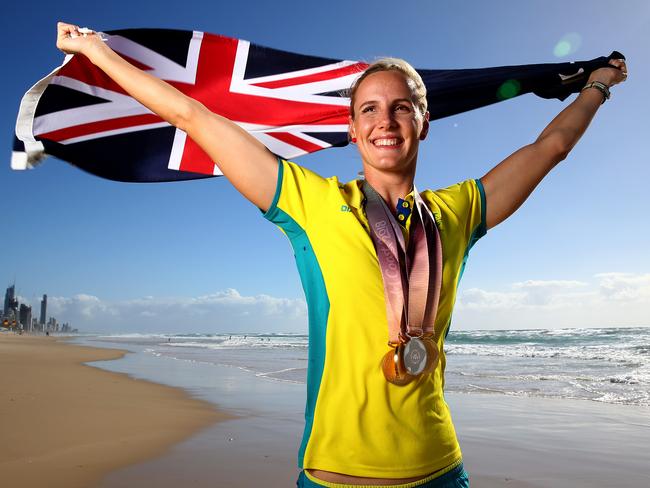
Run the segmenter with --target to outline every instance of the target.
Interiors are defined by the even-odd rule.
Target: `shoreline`
[[[138,389],[143,385],[161,386],[192,402],[197,401],[214,413],[218,409],[222,414],[218,421],[205,423],[164,443],[160,442],[145,456],[108,467],[90,483],[76,485],[68,483],[59,486],[96,486],[100,488],[128,488],[143,484],[169,488],[190,484],[196,488],[216,486],[245,487],[256,486],[283,487],[294,486],[298,473],[296,458],[302,432],[305,385],[260,378],[237,368],[142,354],[146,349],[143,345],[124,344],[133,354],[125,355],[119,344],[111,343],[87,347],[70,345],[70,347],[92,350],[96,357],[103,350],[109,355],[108,359],[123,357],[120,361],[100,363],[86,368],[135,381]],[[484,393],[446,393],[473,488],[601,488],[616,486],[620,488],[650,485],[646,456],[650,427],[650,407],[616,405],[580,400],[521,397]],[[0,367],[3,357],[3,341],[0,335]],[[40,338],[55,344],[57,338],[51,338]]]
[[[633,488],[650,485],[650,474],[647,469],[647,439],[650,434],[650,409],[645,407],[619,408],[584,400],[564,401],[555,399],[525,398],[485,394],[454,394],[448,396],[472,488]],[[261,485],[274,488],[294,486],[299,472],[296,466],[296,457],[303,423],[269,416],[247,416],[211,426],[160,457],[110,473],[97,488],[127,488],[145,483],[161,488],[173,488],[187,484],[190,479],[194,488],[208,488],[216,485],[243,488]],[[184,466],[182,471],[173,466]]]
[[[597,488],[650,486],[650,478],[644,457],[650,436],[650,407],[608,404],[586,400],[511,396],[492,393],[446,393],[473,488]],[[122,371],[137,371],[139,376],[203,392],[202,397],[239,416],[233,420],[210,427],[188,441],[178,445],[162,457],[111,473],[99,488],[126,488],[150,482],[160,488],[174,488],[187,482],[190,472],[193,487],[212,487],[217,479],[223,486],[242,487],[258,486],[261,480],[269,487],[293,487],[298,474],[297,455],[304,424],[305,385],[272,380],[238,368],[194,361],[198,357],[188,353],[181,359],[163,356],[153,358],[147,354],[132,356],[130,364],[114,365]],[[174,376],[159,373],[168,367],[174,369]],[[181,465],[187,468],[181,472],[169,467]],[[195,377],[211,378],[198,382]]]
[[[3,455],[0,459],[0,470],[4,482],[11,486],[86,487],[95,485],[110,472],[163,455],[174,445],[210,426],[233,417],[218,410],[214,404],[191,396],[187,391],[109,371],[85,363],[121,359],[128,351],[69,344],[64,337],[0,334],[0,439],[3,446]]]

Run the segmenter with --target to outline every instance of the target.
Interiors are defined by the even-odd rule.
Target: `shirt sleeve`
[[[428,192],[427,197],[440,212],[441,225],[449,232],[457,232],[464,243],[467,251],[487,232],[486,221],[486,202],[484,189],[480,179],[469,179],[465,181],[434,192]]]
[[[276,191],[270,207],[264,214],[265,218],[276,225],[290,237],[305,232],[309,223],[309,218],[323,201],[327,194],[330,185],[326,179],[315,173],[292,162],[280,159]]]

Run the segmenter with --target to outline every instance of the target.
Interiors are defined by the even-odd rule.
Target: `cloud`
[[[48,316],[60,317],[62,315],[92,319],[100,315],[111,316],[115,316],[119,314],[118,310],[103,302],[96,296],[85,294],[80,294],[70,297],[48,297]]]
[[[507,309],[518,308],[525,297],[525,293],[507,292],[489,291],[476,288],[472,288],[463,292],[458,299],[456,306],[457,309],[467,308],[474,309]]]
[[[175,331],[202,332],[250,332],[261,331],[290,332],[307,330],[307,312],[304,300],[273,297],[263,294],[252,296],[241,295],[236,289],[227,289],[210,294],[194,297],[157,297],[147,296],[128,300],[109,302],[93,295],[81,294],[70,297],[48,297],[48,316],[55,316],[59,322],[70,322],[72,326],[86,332],[154,331],[159,332]]]
[[[526,280],[528,281],[512,283],[513,288],[526,289],[569,289],[583,287],[589,285],[586,283],[581,281],[561,280]]]
[[[472,288],[459,292],[454,320],[457,327],[461,322],[463,328],[530,328],[618,326],[627,325],[650,325],[650,274],[610,272],[595,274],[590,281],[564,280],[534,280],[512,283],[503,289],[490,290],[478,288]]]
[[[602,297],[609,300],[633,302],[646,301],[650,301],[650,274],[614,273],[603,273],[595,275],[599,280],[599,290]]]
[[[457,306],[478,309],[507,309],[531,307],[550,307],[555,308],[563,306],[579,297],[584,295],[583,288],[589,287],[587,283],[579,281],[550,280],[546,281],[538,280],[530,280],[511,284],[508,291],[491,291],[473,288],[462,293]]]

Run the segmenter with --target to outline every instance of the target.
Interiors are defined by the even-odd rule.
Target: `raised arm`
[[[487,228],[496,226],[515,212],[552,168],[566,157],[582,136],[603,101],[603,94],[597,88],[590,88],[581,92],[576,99],[559,114],[552,121],[542,132],[535,142],[519,149],[496,166],[481,178],[486,194],[487,210],[486,214]],[[603,68],[593,71],[587,82],[598,81],[610,87],[626,79],[627,69],[624,60],[611,60],[610,64],[617,69]]]
[[[235,123],[210,111],[201,103],[187,96],[169,84],[137,68],[118,55],[95,34],[81,35],[77,26],[60,22],[57,26],[57,47],[68,54],[81,53],[111,78],[131,96],[169,123],[187,133],[218,165],[224,175],[244,197],[263,210],[267,210],[271,204],[275,192],[278,170],[278,160],[264,145]]]

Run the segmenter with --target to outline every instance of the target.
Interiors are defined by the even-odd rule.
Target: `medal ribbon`
[[[364,180],[362,189],[366,197],[366,212],[370,229],[370,234],[376,249],[383,280],[389,331],[390,344],[407,343],[410,337],[434,336],[434,326],[440,294],[442,277],[442,249],[440,236],[433,216],[414,186],[414,207],[412,213],[411,234],[407,250],[401,228],[382,197]]]

